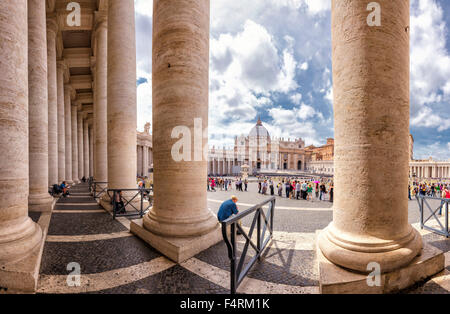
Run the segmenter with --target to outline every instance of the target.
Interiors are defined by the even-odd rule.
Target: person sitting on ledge
[[[64,180],[60,186],[60,190],[62,191],[62,196],[65,197],[68,195],[69,195],[69,188]]]
[[[81,180],[82,182],[86,182],[86,178],[84,175]]]

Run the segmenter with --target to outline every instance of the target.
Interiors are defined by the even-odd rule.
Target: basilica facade
[[[315,174],[329,176],[334,175],[334,138],[328,138],[325,145],[317,147],[313,145],[306,146],[304,140],[300,138],[290,139],[272,137],[259,118],[255,125],[248,134],[235,137],[234,145],[232,149],[214,147],[210,147],[208,153],[208,175],[217,176],[232,176],[241,175],[243,165],[248,166],[250,175],[263,174]],[[450,160],[444,161],[438,161],[431,158],[422,160],[414,159],[413,152],[414,140],[411,134],[409,140],[409,153],[410,157],[409,172],[410,178],[418,180],[450,178]],[[137,176],[148,177],[153,169],[153,159],[152,136],[150,132],[150,122],[144,126],[144,132],[137,132]]]
[[[255,125],[248,134],[235,137],[234,147],[230,149],[224,148],[210,147],[208,154],[208,175],[237,175],[241,174],[242,166],[247,165],[249,169],[249,174],[254,175],[260,173],[292,173],[299,172],[304,173],[315,172],[319,172],[323,174],[333,174],[334,139],[329,138],[324,146],[316,147],[313,145],[306,146],[304,140],[300,138],[290,139],[271,137],[268,131],[259,118]],[[152,166],[153,161],[152,152],[152,136],[150,133],[150,125],[148,122],[144,128],[144,132],[137,132],[137,152],[138,176],[149,176]]]

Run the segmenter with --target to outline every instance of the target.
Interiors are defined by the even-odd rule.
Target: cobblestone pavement
[[[197,293],[229,293],[229,262],[225,244],[221,242],[180,264],[173,263],[146,243],[129,233],[129,220],[123,217],[113,220],[110,214],[102,209],[89,194],[87,184],[81,184],[71,188],[71,196],[58,202],[53,212],[41,264],[38,293]],[[325,201],[307,201],[282,198],[277,196],[274,219],[274,239],[260,262],[256,264],[238,289],[238,293],[318,293],[318,282],[314,249],[316,231],[325,228],[332,219],[332,203]],[[234,194],[239,198],[238,206],[240,210],[244,210],[271,197],[256,192],[256,183],[250,183],[248,192],[228,191],[208,192],[208,207],[216,214],[221,202]],[[447,293],[450,289],[449,264],[446,271],[424,285],[414,287],[404,292],[413,293]],[[446,252],[450,251],[450,242],[444,238],[424,231],[424,240]],[[70,286],[67,281],[75,268],[67,267],[71,263],[79,263],[81,276],[80,286]],[[409,204],[409,220],[416,227],[419,220],[418,204],[412,200]],[[239,236],[238,250],[242,250],[244,245],[243,237]],[[247,218],[243,223],[244,227],[249,227],[250,222]],[[33,214],[32,219],[39,220],[39,214]]]

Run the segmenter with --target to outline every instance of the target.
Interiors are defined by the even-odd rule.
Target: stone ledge
[[[173,261],[179,263],[183,262],[223,240],[220,224],[214,230],[204,235],[190,238],[169,238],[160,236],[152,233],[143,227],[143,219],[131,220],[130,232],[134,234],[149,244],[154,248]]]
[[[336,265],[327,260],[322,253],[316,242],[316,264],[318,269],[320,289],[320,293],[325,294],[375,294],[392,293],[400,291],[425,280],[442,271],[445,266],[445,258],[443,252],[427,243],[424,243],[421,255],[416,257],[408,266],[381,275],[381,286],[367,286],[367,275],[356,273]]]
[[[38,204],[29,204],[28,208],[29,212],[47,212],[51,213],[53,210],[58,200],[58,198],[51,197],[49,202],[48,203]]]
[[[30,255],[18,262],[0,266],[0,287],[7,288],[6,293],[35,293],[37,286],[41,261],[42,256],[51,216],[51,212],[43,212],[38,222],[42,230],[43,234],[42,242],[34,250]],[[0,294],[6,292],[0,290]]]

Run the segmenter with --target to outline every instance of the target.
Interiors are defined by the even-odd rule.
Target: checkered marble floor
[[[113,220],[110,214],[102,209],[90,195],[86,184],[80,184],[72,188],[70,197],[58,201],[51,218],[41,263],[38,293],[148,293],[225,294],[230,293],[229,272],[229,261],[225,244],[221,242],[181,264],[176,264],[163,256],[150,246],[129,232],[130,221],[123,217]],[[318,293],[318,279],[314,252],[315,230],[324,228],[332,220],[331,204],[327,202],[307,203],[297,203],[279,199],[276,209],[274,238],[261,261],[255,265],[238,289],[238,293],[255,293],[259,294],[280,293]],[[447,269],[426,283],[410,289],[406,293],[448,293],[450,289],[450,266],[446,265]],[[424,231],[424,240],[446,252],[450,252],[450,240]],[[227,198],[232,191],[207,194],[209,198],[208,204],[212,211],[217,211],[221,201]],[[254,197],[263,199],[268,196],[242,194],[239,209],[246,209],[259,200],[250,201]],[[80,265],[80,286],[69,286],[73,263]],[[239,236],[238,250],[243,250],[244,238]],[[32,214],[32,218],[36,221],[40,218],[38,214]],[[243,225],[249,227],[249,221],[244,220]]]

